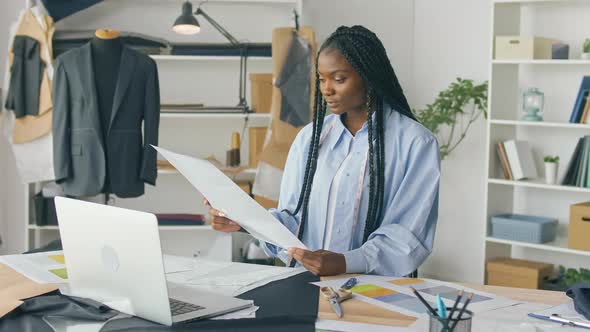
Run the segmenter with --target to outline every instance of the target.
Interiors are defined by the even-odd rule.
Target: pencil
[[[437,313],[426,301],[418,292],[415,288],[411,287],[410,288],[417,297],[431,313],[433,316],[437,317],[438,315]]]
[[[457,307],[464,293],[463,289],[462,291],[461,289],[458,294],[455,302],[452,308],[449,313],[449,319],[452,320],[453,318],[453,314]]]
[[[464,304],[458,315],[457,319],[454,321],[452,326],[451,327],[451,331],[453,331],[460,320],[461,318],[473,296],[473,293],[471,293],[467,295],[467,299]]]

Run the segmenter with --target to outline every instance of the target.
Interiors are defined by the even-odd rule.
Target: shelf
[[[567,237],[562,237],[558,236],[556,240],[542,244],[531,243],[509,240],[500,239],[488,236],[485,240],[488,242],[504,244],[536,249],[577,255],[590,256],[590,251],[579,250],[573,249],[568,248],[567,242]]]
[[[545,189],[565,192],[569,192],[590,193],[590,188],[585,188],[572,186],[554,185],[544,183],[542,180],[522,180],[518,181],[498,179],[488,179],[488,183],[495,184],[512,186],[517,187],[525,187],[532,188]]]
[[[166,111],[166,112],[160,111],[160,118],[180,118],[185,119],[189,118],[202,119],[237,119],[244,120],[247,116],[248,120],[266,120],[270,121],[271,117],[271,113],[250,113],[246,114],[242,113],[211,113],[197,112],[193,113],[181,111],[181,112]]]
[[[490,123],[496,125],[509,125],[514,126],[537,127],[561,128],[576,129],[590,129],[590,125],[586,124],[575,123],[557,122],[543,122],[545,121],[538,122],[530,121],[508,120],[490,120]]]
[[[240,56],[200,56],[178,55],[150,55],[151,58],[157,61],[235,61],[240,62]],[[272,57],[251,56],[246,59],[249,61],[259,61],[263,62],[267,61],[270,62],[272,61]]]
[[[525,4],[532,4],[537,3],[541,4],[546,3],[573,3],[578,2],[582,3],[586,2],[587,4],[586,0],[494,0],[494,3],[499,4],[509,4],[513,3],[516,4],[520,3]]]
[[[492,64],[505,65],[516,65],[520,64],[527,65],[590,65],[590,60],[584,60],[571,59],[567,60],[492,60]]]
[[[209,225],[200,225],[190,226],[180,225],[178,226],[158,226],[159,230],[165,231],[176,230],[184,230],[182,231],[191,230],[199,230],[203,231],[212,230],[212,227]],[[37,225],[28,225],[27,229],[32,230],[49,230],[56,231],[60,228],[56,225],[41,226]]]
[[[254,179],[256,175],[257,171],[257,169],[246,169],[238,173],[224,172],[227,176],[233,179],[242,178],[250,179]],[[167,169],[158,169],[158,174],[166,175],[173,174],[179,174],[181,173],[174,169],[169,169],[165,168]]]

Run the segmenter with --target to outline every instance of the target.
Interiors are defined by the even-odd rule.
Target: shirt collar
[[[327,130],[331,131],[325,135],[327,135],[324,141],[324,145],[330,148],[332,151],[342,138],[345,135],[350,135],[352,138],[352,135],[345,126],[342,121],[341,115],[335,115],[330,123],[324,123],[322,135]],[[385,101],[383,106],[385,126],[393,110]],[[367,132],[368,128],[368,124],[366,121],[356,135],[362,134]],[[373,123],[375,123],[376,116],[374,113],[372,116]],[[373,140],[375,140],[375,133],[374,131]],[[377,130],[374,126],[373,131]]]

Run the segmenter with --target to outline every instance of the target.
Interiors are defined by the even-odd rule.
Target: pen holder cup
[[[462,315],[460,319],[458,319],[459,311],[461,310],[457,310],[453,313],[453,317],[448,318],[444,319],[438,316],[434,316],[429,312],[429,332],[471,332],[471,328],[473,315],[473,312],[469,310],[465,310]],[[453,308],[447,308],[448,313]],[[452,328],[455,323],[456,321],[456,325],[453,330]],[[438,312],[437,308],[434,310]]]

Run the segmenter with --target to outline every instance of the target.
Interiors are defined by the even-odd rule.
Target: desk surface
[[[341,319],[349,322],[353,322],[375,324],[400,327],[407,327],[417,320],[413,317],[390,311],[367,303],[357,299],[352,299],[341,303],[344,313],[356,313],[346,315]],[[546,291],[542,290],[514,288],[506,287],[470,284],[464,283],[464,286],[485,292],[494,294],[518,301],[530,302],[551,305],[558,305],[566,302],[570,299],[562,292]],[[340,320],[333,311],[327,301],[320,297],[318,311],[318,319],[335,320]],[[337,276],[335,277],[321,277],[322,281],[337,278],[341,278],[344,276]]]

